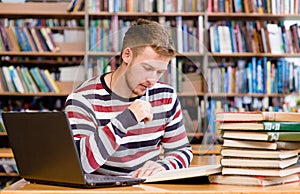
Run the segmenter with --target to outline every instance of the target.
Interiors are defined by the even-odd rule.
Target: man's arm
[[[144,165],[140,168],[134,172],[132,176],[137,177],[146,177],[157,173],[164,170],[176,169],[189,167],[190,164],[193,157],[192,149],[191,148],[186,135],[186,131],[183,123],[181,107],[180,103],[176,95],[174,94],[172,102],[173,102],[171,110],[168,112],[172,115],[168,118],[169,122],[165,129],[165,133],[162,140],[162,144],[164,149],[164,158],[155,162],[149,161]]]
[[[161,163],[164,168],[168,170],[170,169],[187,168],[190,164],[193,157],[192,150],[189,143],[183,121],[182,114],[181,106],[178,98],[176,97],[173,102],[172,110],[170,112],[174,114],[170,117],[170,121],[166,127],[164,137],[163,135],[162,143],[164,150],[164,158],[157,162]]]
[[[92,104],[85,98],[81,95],[76,93],[72,93],[68,98],[66,102],[66,111],[68,115],[73,132],[75,140],[79,141],[80,156],[83,168],[85,172],[89,173],[94,171],[104,164],[109,157],[117,150],[120,144],[120,140],[125,136],[127,132],[127,128],[138,123],[135,117],[132,112],[128,109],[126,109],[121,113],[114,118],[112,118],[108,124],[104,126],[99,127],[95,111]]]

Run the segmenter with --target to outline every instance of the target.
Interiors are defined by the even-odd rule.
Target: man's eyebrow
[[[164,69],[158,69],[150,64],[145,62],[143,62],[142,65],[145,65],[153,69],[155,69],[159,71],[166,71],[167,69],[168,68]]]

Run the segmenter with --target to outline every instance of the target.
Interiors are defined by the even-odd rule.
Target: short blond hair
[[[125,34],[123,41],[122,51],[127,48],[131,48],[134,56],[137,56],[146,46],[150,46],[157,54],[164,56],[171,57],[175,56],[176,51],[175,50],[174,44],[172,39],[169,35],[164,27],[160,24],[156,22],[145,19],[140,18],[131,26]],[[122,63],[122,56],[121,61]]]

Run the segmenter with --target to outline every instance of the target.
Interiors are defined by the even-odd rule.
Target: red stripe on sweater
[[[169,138],[164,138],[161,140],[165,143],[170,143],[178,141],[185,138],[186,136],[186,132],[185,131],[175,136],[173,136]]]
[[[93,123],[96,129],[98,127],[96,123],[94,123],[92,119],[90,119],[92,118],[88,116],[77,112],[68,112],[68,118],[78,119],[82,119],[87,121]],[[83,122],[78,122],[81,123]]]
[[[150,102],[152,107],[161,106],[162,105],[171,104],[172,102],[172,98],[161,98],[163,99],[154,100]]]
[[[167,156],[171,156],[174,157],[179,160],[184,167],[185,168],[186,168],[186,164],[184,160],[180,155],[174,154],[171,154]]]
[[[88,121],[92,121],[91,118],[86,115],[76,112],[68,112],[68,117],[71,118],[77,119],[77,118],[79,119],[83,119]]]
[[[173,120],[174,119],[178,118],[182,111],[181,109],[179,110],[175,113]]]
[[[110,129],[107,125],[103,127],[103,130],[106,135],[106,136],[109,140],[111,144],[114,149],[117,149],[118,145],[116,142],[115,136],[114,135],[111,131]]]
[[[95,111],[100,112],[121,112],[125,110],[127,107],[128,109],[129,103],[128,105],[116,106],[109,106],[93,105],[93,106],[95,110]]]
[[[163,131],[165,129],[165,125],[160,125],[162,126],[156,126],[139,129],[137,129],[129,130],[126,134],[126,136],[131,136],[145,134],[153,133]]]
[[[104,89],[103,88],[102,84],[91,84],[86,86],[85,86],[76,90],[76,93],[83,92],[81,91],[87,92],[85,91],[91,90],[98,89],[96,90],[100,89]]]
[[[170,162],[170,163],[175,170],[177,168],[175,163],[171,161]]]
[[[110,156],[109,161],[116,162],[127,162],[138,159],[139,158],[143,156],[156,150],[158,149],[153,149],[151,150],[143,151],[135,153],[135,154],[123,156],[124,157],[111,157]]]
[[[91,149],[90,142],[89,143],[90,137],[87,137],[86,140],[85,148],[86,150],[86,155],[88,159],[88,161],[90,165],[93,169],[98,169],[100,166],[95,159]]]

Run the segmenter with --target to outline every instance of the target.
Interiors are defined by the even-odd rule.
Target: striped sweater
[[[142,166],[146,161],[150,160],[155,161],[160,164],[166,169],[184,168],[189,166],[193,156],[186,134],[182,119],[182,115],[180,103],[174,91],[170,86],[160,83],[156,83],[153,87],[149,89],[149,101],[152,106],[153,120],[145,124],[136,120],[134,115],[127,107],[136,99],[144,100],[146,96],[140,96],[128,99],[122,98],[111,91],[104,82],[104,75],[94,77],[80,85],[74,92],[69,95],[66,101],[66,109],[73,132],[74,138],[77,143],[83,168],[85,172],[90,173],[96,171],[103,174],[122,175],[127,175]],[[164,151],[164,157],[160,158],[162,148]]]

